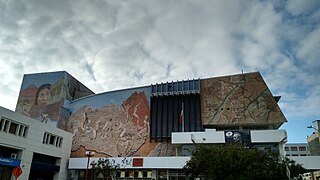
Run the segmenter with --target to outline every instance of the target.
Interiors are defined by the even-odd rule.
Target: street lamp
[[[319,132],[320,124],[320,120],[315,120],[311,123],[314,123],[311,125],[306,127],[308,128],[312,128],[317,132]]]
[[[319,130],[317,129],[311,125],[309,126],[306,127],[308,128],[312,128],[317,131]]]
[[[92,151],[86,151],[85,156],[88,157],[87,166],[85,176],[87,180],[88,178],[88,172],[89,166],[90,158],[94,156],[95,153]]]
[[[93,173],[93,180],[95,180],[95,168],[97,164],[94,160],[91,164],[92,165]]]

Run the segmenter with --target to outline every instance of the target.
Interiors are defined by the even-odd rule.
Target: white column
[[[29,179],[29,177],[31,166],[33,156],[33,152],[27,150],[23,150],[22,154],[21,163],[20,165],[22,169],[22,173],[20,177],[18,178],[21,179]]]

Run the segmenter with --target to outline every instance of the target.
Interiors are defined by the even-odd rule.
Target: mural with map
[[[203,125],[242,125],[273,124],[287,122],[270,91],[259,73],[249,73],[247,74],[243,74],[223,77],[213,78],[201,80],[201,103],[202,119]]]

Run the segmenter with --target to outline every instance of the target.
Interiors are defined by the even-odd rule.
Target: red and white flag
[[[180,116],[179,121],[182,126],[182,132],[184,132],[184,106],[182,101],[182,106]]]
[[[180,115],[179,121],[181,125],[183,123],[183,105],[182,105],[181,114]],[[183,104],[183,103],[182,103]]]
[[[22,170],[20,166],[19,166],[13,170],[13,173],[16,179],[18,179],[21,174],[22,174]]]

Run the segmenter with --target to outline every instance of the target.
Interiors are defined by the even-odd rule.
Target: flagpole
[[[184,132],[184,104],[182,101],[182,132]]]

